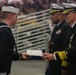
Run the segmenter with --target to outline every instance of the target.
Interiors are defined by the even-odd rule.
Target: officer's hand
[[[43,53],[43,54],[42,58],[46,60],[46,56],[50,53]]]
[[[54,54],[47,53],[43,53],[43,58],[49,60],[54,60]]]
[[[22,54],[22,58],[25,59],[29,59],[31,57],[27,54],[25,53],[27,52],[23,52]]]

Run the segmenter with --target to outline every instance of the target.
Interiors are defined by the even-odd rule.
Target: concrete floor
[[[45,70],[46,66],[45,67],[46,64],[45,60],[16,60],[18,61],[13,61],[11,71],[11,75],[44,75]]]

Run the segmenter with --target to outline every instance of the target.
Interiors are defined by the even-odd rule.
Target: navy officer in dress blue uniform
[[[51,17],[52,23],[56,25],[52,33],[51,38],[49,44],[49,53],[57,53],[58,49],[60,52],[63,48],[63,45],[65,37],[65,34],[68,28],[69,29],[70,28],[67,24],[65,20],[64,19],[64,15],[62,13],[64,9],[62,8],[64,7],[57,5],[59,4],[52,3],[51,6]],[[61,75],[61,67],[62,69],[61,65],[61,61],[56,61],[52,60],[54,61],[49,61],[49,64],[47,69],[45,73],[45,75]]]
[[[53,61],[58,61],[62,60],[60,61],[65,60],[67,61],[67,74],[65,75],[76,75],[76,62],[75,57],[76,59],[76,4],[71,3],[73,4],[65,3],[65,9],[63,13],[64,14],[66,15],[66,21],[69,25],[71,27],[68,31],[67,29],[66,36],[64,43],[63,48],[66,48],[61,51],[56,53],[57,54],[53,53],[44,53],[43,55],[45,59],[52,61],[55,60]]]
[[[10,28],[15,25],[17,21],[17,17],[19,12],[19,9],[12,6],[2,6],[2,11],[3,17],[1,22],[0,23],[0,75],[6,75],[10,74],[11,67],[12,61],[12,60],[16,60],[20,58],[18,57],[23,57],[25,60],[26,56],[26,53],[24,53],[20,54],[14,51],[13,50],[15,45],[15,41],[11,30]]]

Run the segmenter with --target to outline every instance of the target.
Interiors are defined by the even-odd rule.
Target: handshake
[[[31,57],[29,56],[42,56],[42,50],[27,50],[25,54],[25,52],[22,53],[22,57],[23,59],[27,59]]]
[[[23,59],[27,59],[31,57],[29,56],[41,56],[43,59],[48,60],[54,60],[55,59],[55,55],[51,53],[43,53],[42,50],[27,50],[27,51],[22,53],[22,57]]]
[[[46,53],[42,53],[42,56],[41,57],[46,60],[51,60],[49,61],[54,60],[54,54]],[[25,59],[29,59],[30,57],[30,55],[29,55],[25,52],[22,53],[22,58]]]

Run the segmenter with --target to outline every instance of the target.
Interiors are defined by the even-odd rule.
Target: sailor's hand
[[[22,58],[25,59],[29,59],[31,57],[27,54],[25,53],[27,52],[23,52],[22,54]]]

